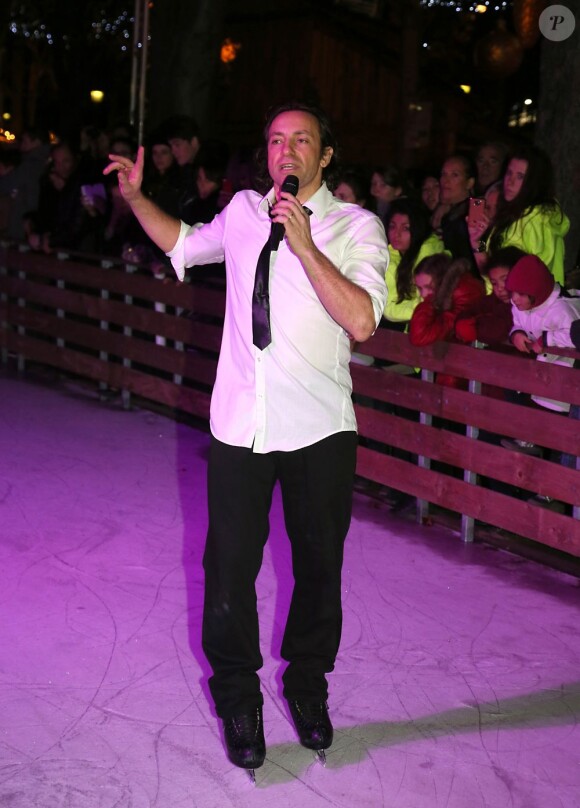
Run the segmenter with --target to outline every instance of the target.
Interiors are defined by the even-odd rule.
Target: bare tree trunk
[[[580,85],[580,0],[566,0],[565,6],[575,15],[576,25],[574,33],[564,41],[555,42],[542,37],[539,110],[536,132],[536,143],[548,152],[554,165],[556,193],[564,211],[570,219],[571,225],[566,241],[566,251],[565,268],[568,275],[576,265],[580,247],[580,98],[577,89]]]
[[[223,36],[223,24],[226,0],[169,0],[159,4],[152,15],[150,24],[151,42],[151,55],[148,81],[149,97],[147,120],[148,130],[170,115],[179,114],[191,115],[198,121],[204,134],[211,117],[209,107],[210,95],[216,68],[219,63],[220,47]]]

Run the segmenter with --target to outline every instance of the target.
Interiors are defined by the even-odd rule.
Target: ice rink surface
[[[246,774],[228,763],[207,690],[208,669],[201,651],[202,553],[206,527],[205,477],[208,435],[145,409],[125,411],[73,382],[46,384],[2,374],[0,378],[0,639],[0,808],[234,808],[577,808],[580,804],[580,589],[578,578],[484,544],[465,545],[448,528],[420,526],[357,493],[343,573],[344,629],[340,655],[330,681],[330,711],[337,731],[324,768],[298,744],[281,696],[280,642],[291,591],[290,561],[279,496],[275,495],[269,541],[258,586],[264,666],[262,672],[267,759],[252,787]]]

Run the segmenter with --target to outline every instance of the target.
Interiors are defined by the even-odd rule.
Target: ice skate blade
[[[254,786],[256,785],[256,780],[255,769],[246,769],[250,782],[250,784]]]
[[[316,760],[324,767],[326,767],[326,753],[324,749],[320,750],[316,750],[315,753],[315,760]]]

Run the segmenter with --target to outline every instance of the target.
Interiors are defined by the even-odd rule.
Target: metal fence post
[[[573,518],[580,521],[580,504],[574,504],[572,511]],[[576,457],[575,466],[576,471],[580,472],[580,457]]]
[[[573,518],[580,521],[580,504],[574,504],[572,511]],[[576,471],[580,472],[580,457],[576,457],[575,467]]]
[[[123,386],[121,393],[123,408],[127,410],[130,409],[131,401],[131,394],[129,389]],[[137,269],[137,266],[133,264],[125,264],[125,270],[129,275],[134,273]],[[132,337],[133,330],[131,326],[123,326],[123,336]],[[129,369],[132,367],[132,363],[130,359],[124,356],[122,358],[122,363],[123,367]],[[133,296],[129,295],[124,295],[124,302],[127,306],[131,306],[133,302]]]
[[[154,308],[155,312],[166,313],[167,307],[165,303],[156,300],[154,303]],[[155,341],[156,345],[166,346],[167,342],[166,337],[159,335],[155,335]],[[158,273],[154,275],[157,282],[162,283],[166,273],[162,273]]]
[[[65,290],[65,281],[62,279],[57,279],[56,285],[59,290]],[[57,308],[56,315],[58,319],[65,319],[65,314],[64,309]],[[65,348],[65,342],[62,337],[57,337],[56,344],[58,348]]]
[[[419,523],[423,523],[428,516],[429,510],[429,501],[417,498],[417,511],[416,516]],[[422,425],[432,426],[432,415],[421,411],[419,414],[419,423]],[[421,380],[430,383],[434,383],[434,372],[426,369],[421,369]],[[431,467],[431,459],[423,455],[418,455],[418,467],[428,469]]]
[[[185,350],[185,345],[183,341],[176,340],[174,343],[174,349],[183,353]],[[173,381],[175,385],[181,385],[184,377],[180,374],[173,374]],[[176,317],[181,317],[185,310],[181,307],[176,307],[175,311]]]
[[[0,322],[0,331],[3,331],[7,337],[9,325],[6,314]],[[3,291],[0,295],[0,312],[5,306],[7,311],[8,297],[7,293]],[[1,360],[2,364],[7,364],[8,360],[8,347],[6,345],[2,347],[1,354]],[[8,279],[8,267],[2,262],[0,265],[0,275],[4,276]]]
[[[475,521],[473,517],[462,514],[461,519],[461,540],[467,543],[473,542]],[[478,477],[476,473],[464,468],[463,475],[464,482],[474,485],[478,485]],[[481,395],[481,383],[474,380],[468,380],[468,390],[470,394]],[[466,429],[466,436],[477,441],[479,434],[479,428],[467,424]],[[477,341],[472,344],[474,348],[483,348],[483,344]]]
[[[103,269],[111,269],[113,266],[113,262],[109,260],[103,259],[100,264]],[[100,294],[101,300],[108,301],[110,297],[109,290],[102,288]],[[103,381],[99,381],[99,389],[102,394],[106,393],[108,389],[108,384]],[[109,354],[105,351],[99,351],[99,358],[103,361],[108,363],[109,359]],[[106,320],[100,320],[100,330],[109,331],[109,322]]]
[[[17,355],[17,371],[20,373],[24,372],[25,368],[25,358],[23,354],[19,353]],[[20,324],[17,328],[17,334],[22,337],[26,337],[26,328]],[[22,308],[26,308],[26,299],[19,297],[17,300],[17,305]],[[18,279],[26,280],[26,272],[23,270],[18,270],[17,275]],[[18,245],[18,252],[28,252],[29,250],[28,245]]]
[[[59,261],[68,260],[69,254],[61,251],[57,251],[56,256]],[[59,290],[63,290],[66,288],[65,281],[61,279],[57,279],[56,285]],[[65,348],[65,342],[63,338],[57,337],[56,342],[57,348]],[[63,309],[57,308],[56,313],[57,318],[61,319],[65,319],[65,312]]]
[[[578,472],[580,472],[580,456],[575,456],[568,453],[564,453],[560,461],[566,467],[574,469]],[[571,404],[568,418],[572,419],[576,421],[580,421],[580,404]],[[576,520],[580,520],[580,503],[575,503],[572,507],[572,517]]]

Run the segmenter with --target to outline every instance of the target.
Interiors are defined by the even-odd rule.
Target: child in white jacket
[[[510,340],[517,349],[526,353],[536,353],[540,361],[551,362],[572,367],[574,359],[555,355],[546,349],[557,347],[575,348],[569,333],[572,323],[580,317],[580,297],[564,296],[561,287],[554,279],[548,268],[537,256],[526,255],[517,262],[510,271],[506,281],[506,288],[510,292],[512,307],[513,327],[510,333]],[[536,403],[549,409],[561,412],[568,412],[569,404],[537,396],[531,396]]]
[[[553,277],[548,268],[537,256],[527,255],[520,259],[509,272],[505,285],[511,296],[513,324],[510,340],[518,350],[527,353],[535,353],[540,361],[554,362],[561,365],[573,366],[574,358],[555,355],[545,349],[558,347],[577,348],[572,338],[571,327],[580,317],[580,297],[567,296]],[[515,439],[503,439],[501,446],[531,455],[542,456],[542,450],[532,442]],[[568,403],[533,395],[532,398],[538,405],[563,414],[569,413],[570,407]],[[546,507],[552,507],[553,499],[545,494],[536,494],[527,501]],[[558,459],[565,465],[576,465],[576,458],[563,455]],[[550,455],[560,455],[550,451]],[[576,417],[575,407],[572,416]]]

